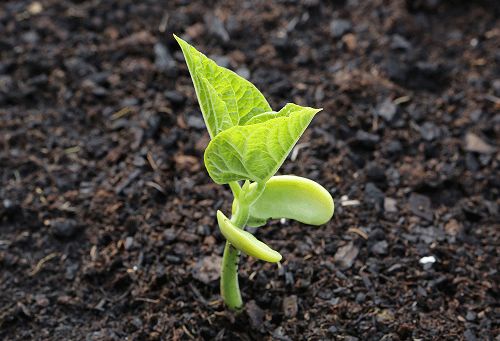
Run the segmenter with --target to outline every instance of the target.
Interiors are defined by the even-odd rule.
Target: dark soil
[[[498,1],[418,0],[326,0],[222,1],[43,0],[39,1],[0,1],[0,340],[441,340],[500,341],[500,6]],[[246,312],[239,317],[226,312],[219,293],[217,265],[225,242],[216,225],[216,208],[230,214],[231,194],[228,187],[214,184],[203,166],[203,152],[209,141],[189,74],[173,33],[180,35],[203,52],[255,83],[276,110],[288,102],[323,108],[299,142],[300,149],[286,161],[280,172],[313,178],[330,191],[337,205],[333,220],[316,228],[291,221],[273,221],[254,233],[284,255],[280,266],[243,256],[239,271]]]

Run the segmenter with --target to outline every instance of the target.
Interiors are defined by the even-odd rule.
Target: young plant
[[[218,184],[229,184],[234,196],[231,219],[227,218],[221,211],[217,211],[217,217],[220,230],[227,240],[223,256],[221,279],[221,294],[229,309],[240,312],[243,304],[239,288],[237,270],[240,250],[250,256],[269,262],[278,262],[283,258],[280,254],[248,232],[244,230],[245,226],[258,227],[263,226],[270,219],[293,219],[306,224],[321,225],[330,220],[334,211],[334,202],[328,191],[316,182],[308,179],[292,175],[274,176],[315,115],[321,110],[289,104],[277,112],[272,110],[265,98],[254,85],[231,71],[221,67],[181,39],[174,35],[181,47],[192,79],[201,109],[211,140],[204,154],[205,165],[211,178]],[[238,181],[243,181],[242,187]]]

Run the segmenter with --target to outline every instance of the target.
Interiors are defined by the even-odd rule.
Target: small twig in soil
[[[166,191],[158,184],[152,181],[149,181],[145,183],[147,185],[156,189],[161,192],[161,193],[166,194]]]
[[[76,153],[81,150],[80,146],[76,146],[72,147],[65,149],[65,154],[71,154]]]
[[[488,100],[496,104],[500,104],[500,98],[490,94],[485,94],[484,97],[484,99]]]
[[[189,282],[189,285],[191,289],[195,294],[200,301],[205,305],[207,304],[207,303],[206,299],[202,296],[198,289],[192,284],[194,283]]]
[[[309,147],[311,144],[308,142],[303,142],[305,143],[300,143],[296,145],[292,152],[290,160],[293,162],[297,159],[298,153],[302,148]]]
[[[147,155],[147,158],[153,171],[161,175],[164,175],[167,174],[159,169],[158,168],[155,162],[151,153],[150,151]]]
[[[49,255],[40,260],[33,271],[28,275],[33,276],[40,270],[44,263],[53,258],[56,257],[57,254],[55,253],[53,253]]]
[[[393,101],[395,105],[396,104],[401,104],[407,102],[411,100],[411,97],[407,95],[405,96],[403,96],[398,98]]]
[[[368,236],[364,233],[358,229],[356,228],[351,228],[353,227],[349,228],[347,232],[354,232],[358,234],[366,240],[368,240]]]
[[[182,327],[184,331],[190,338],[195,339],[195,338],[188,330],[187,328],[183,323]]]
[[[119,118],[120,118],[125,115],[129,112],[131,108],[129,107],[125,107],[111,116],[111,120],[115,120]]]
[[[154,299],[146,298],[142,298],[138,297],[140,298],[134,298],[135,301],[142,301],[151,303],[155,303],[156,304],[160,302],[160,299]]]

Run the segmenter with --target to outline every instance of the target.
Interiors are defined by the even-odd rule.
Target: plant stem
[[[225,303],[227,304],[228,308],[238,313],[242,313],[243,303],[239,287],[238,278],[238,264],[240,251],[233,246],[227,241],[224,251],[222,263],[221,280],[221,294]],[[239,201],[235,213],[231,216],[231,221],[237,228],[244,229],[245,225],[248,220],[250,211],[250,207],[258,198],[265,188],[265,184],[259,184],[252,193],[251,198],[246,198],[247,194],[245,190],[241,189],[238,183],[236,182],[230,184],[234,195]]]
[[[241,191],[241,188],[238,182],[234,181],[234,182],[229,183],[231,189],[233,193],[234,197],[238,199],[240,195]]]
[[[224,301],[230,310],[234,310],[238,313],[242,312],[243,303],[239,287],[238,278],[238,264],[240,251],[233,247],[227,240],[224,251],[222,264],[221,281],[221,294]]]
[[[241,296],[238,280],[238,264],[240,251],[233,246],[227,241],[224,251],[222,264],[221,281],[221,293],[223,298],[229,309],[233,310],[239,313],[242,311],[243,302]],[[235,213],[231,218],[231,222],[238,228],[243,229],[249,216],[249,207],[241,204],[237,208]]]

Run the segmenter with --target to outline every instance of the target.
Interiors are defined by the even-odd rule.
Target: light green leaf
[[[278,112],[272,111],[270,112],[268,112],[257,115],[253,117],[248,121],[243,124],[244,125],[250,125],[255,124],[262,123],[275,118],[280,117]]]
[[[278,112],[273,112],[275,111],[263,113],[252,117],[252,118],[242,125],[250,125],[265,122],[271,119],[281,117],[288,117],[293,112],[300,111],[304,109],[305,108],[292,103],[288,103]]]
[[[217,92],[207,79],[205,78],[198,77],[199,81],[199,97],[206,99],[201,106],[203,112],[205,110],[210,113],[220,113],[220,115],[216,115],[204,116],[207,127],[212,127],[213,131],[216,134],[221,131],[231,128],[234,124],[231,120],[231,118],[228,113],[227,105],[221,98]],[[212,137],[211,129],[208,129],[211,136]]]
[[[293,105],[293,109],[280,111],[284,116],[278,117],[259,123],[241,126],[235,126],[218,134],[209,144],[205,152],[205,164],[209,174],[216,183],[223,184],[240,180],[249,180],[257,182],[264,182],[274,175],[311,121],[315,114],[321,110]]]
[[[235,73],[218,65],[183,40],[173,35],[180,45],[186,60],[195,88],[205,122],[211,138],[215,137],[222,131],[226,130],[230,127],[243,124],[255,116],[265,112],[270,112],[271,108],[265,98],[255,86]]]

